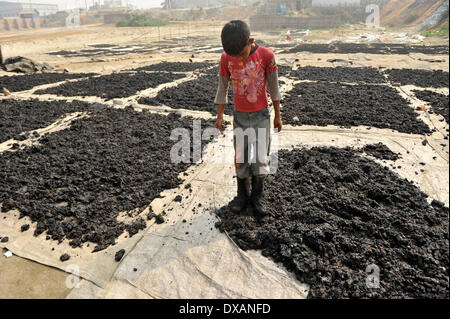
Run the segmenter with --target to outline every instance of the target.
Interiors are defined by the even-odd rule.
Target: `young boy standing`
[[[215,127],[220,130],[222,128],[224,109],[227,103],[229,82],[232,82],[235,106],[233,123],[235,132],[234,141],[236,170],[238,190],[238,194],[232,209],[236,213],[246,210],[249,200],[252,205],[255,213],[260,216],[268,215],[262,205],[265,178],[270,172],[268,153],[269,149],[271,128],[269,107],[266,84],[268,84],[275,112],[274,126],[279,132],[282,128],[282,122],[280,112],[280,103],[281,97],[278,84],[278,69],[274,54],[271,50],[257,45],[250,36],[250,29],[244,21],[234,20],[224,26],[221,36],[224,52],[221,58],[219,76],[219,85],[215,101],[218,106],[218,115]],[[236,134],[237,130],[248,132],[249,129],[254,131],[255,140],[249,142],[249,138],[243,138],[241,134]],[[248,157],[248,143],[252,143],[254,147],[255,160],[250,161]],[[251,177],[252,190],[251,197],[248,198],[245,181]]]

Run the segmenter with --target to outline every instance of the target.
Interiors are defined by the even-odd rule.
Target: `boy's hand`
[[[274,129],[275,127],[278,131],[279,133],[282,129],[282,124],[283,126],[281,116],[275,116],[274,123]]]
[[[282,123],[280,107],[280,101],[273,101],[274,111],[275,109],[274,127],[275,128],[280,132],[282,129]]]
[[[223,133],[222,127],[223,123],[223,119],[222,117],[218,117],[214,126],[214,128],[218,129],[219,130],[222,135]]]
[[[217,118],[216,122],[214,126],[214,128],[218,129],[223,136],[222,124],[223,126],[223,118],[225,106],[225,104],[219,104],[218,107]]]

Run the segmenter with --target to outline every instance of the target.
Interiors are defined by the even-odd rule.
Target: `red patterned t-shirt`
[[[221,58],[219,76],[230,77],[233,87],[235,110],[242,112],[256,112],[268,107],[268,98],[266,88],[267,79],[266,75],[278,70],[274,53],[269,49],[259,46],[246,60],[242,62],[224,52]]]

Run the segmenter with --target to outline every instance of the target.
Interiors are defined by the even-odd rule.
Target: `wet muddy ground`
[[[150,65],[135,69],[134,71],[156,71],[177,72],[185,72],[202,71],[215,65],[214,63],[200,62],[166,62]]]
[[[315,125],[322,126],[333,125],[347,127],[352,127],[362,125],[379,128],[387,128],[405,133],[424,134],[431,132],[428,126],[422,121],[417,118],[418,114],[412,109],[407,101],[400,96],[396,90],[388,86],[372,85],[348,85],[336,83],[304,83],[298,84],[284,96],[281,110],[284,123],[298,126],[303,125]]]
[[[292,68],[291,66],[283,65],[278,64],[278,72],[279,76],[288,76],[291,74]],[[210,75],[218,75],[219,73],[219,66],[217,66],[203,71],[203,73]]]
[[[144,89],[154,88],[162,84],[171,82],[186,76],[187,75],[166,72],[150,73],[143,72],[129,73],[118,73],[95,77],[71,83],[65,83],[56,87],[36,91],[35,94],[50,94],[69,97],[76,96],[95,96],[108,99],[129,97]]]
[[[318,67],[306,66],[308,67],[303,67],[291,72],[291,76],[299,78],[301,80],[323,81],[330,82],[341,82],[354,83],[358,82],[371,83],[386,83],[387,81],[380,72],[376,68],[338,67],[334,68],[322,67]]]
[[[449,73],[438,70],[434,71],[415,69],[392,69],[384,71],[388,76],[389,82],[398,83],[402,85],[413,85],[426,88],[430,87],[439,88],[449,88]]]
[[[309,52],[314,53],[334,53],[351,54],[356,53],[379,54],[403,54],[418,53],[436,55],[449,55],[449,46],[434,46],[412,45],[405,44],[383,43],[372,43],[368,44],[360,43],[345,43],[337,42],[329,44],[312,44],[304,43],[287,50],[287,53]]]
[[[205,75],[190,81],[184,82],[175,87],[166,88],[160,91],[157,96],[153,98],[143,97],[138,102],[142,104],[151,105],[165,105],[177,109],[185,109],[209,112],[215,115],[217,114],[217,106],[214,101],[218,85],[218,79],[217,75]],[[233,110],[233,100],[232,89],[230,88],[228,93],[228,104],[225,110],[225,114],[231,115]]]
[[[447,123],[449,123],[449,97],[445,95],[434,92],[427,90],[422,91],[420,90],[413,90],[416,97],[423,101],[430,103],[433,111],[438,114],[443,116]]]
[[[59,118],[70,113],[81,112],[89,109],[90,104],[84,102],[76,101],[69,103],[65,101],[40,101],[35,99],[23,100],[6,99],[0,101],[0,143],[8,140],[12,138],[16,140],[22,140],[27,138],[26,134],[20,134],[30,131],[49,126]]]
[[[219,72],[219,65],[217,64],[216,66],[208,69],[203,70],[202,73],[209,75],[214,75],[218,76]]]
[[[292,67],[284,65],[282,65],[278,64],[278,75],[280,76],[284,76],[286,77],[291,76],[292,71]]]
[[[114,45],[91,45],[92,49],[85,49],[70,51],[63,50],[61,51],[56,51],[47,53],[48,55],[57,56],[61,56],[67,58],[78,58],[82,57],[85,58],[101,56],[120,56],[130,54],[144,54],[154,50],[162,50],[171,48],[173,46],[169,45],[159,46],[155,47],[155,45],[139,45],[141,44],[133,45],[118,46]]]
[[[377,159],[395,161],[402,157],[401,156],[400,154],[393,153],[387,146],[380,142],[381,143],[367,145],[361,149],[356,149],[355,151],[364,153]]]
[[[427,196],[410,182],[369,159],[360,156],[361,150],[325,148],[282,150],[279,154],[279,168],[277,174],[267,184],[265,204],[271,215],[264,219],[257,219],[250,213],[234,214],[228,205],[218,211],[221,221],[216,226],[227,233],[244,250],[253,249],[262,250],[263,255],[281,263],[296,275],[299,280],[311,285],[309,298],[449,298],[449,244],[448,221],[449,209],[439,202],[427,203]],[[377,285],[376,273],[379,269],[379,288],[370,288],[365,281]]]
[[[4,76],[0,77],[0,88],[5,88],[12,92],[16,92],[28,90],[38,86],[54,83],[65,81],[68,79],[74,79],[92,76],[96,74],[72,73],[38,73],[34,74],[11,76]]]
[[[192,131],[193,119],[189,117],[181,118],[173,113],[168,116],[136,112],[129,108],[122,110],[105,108],[92,111],[90,117],[74,121],[69,129],[42,136],[39,141],[40,145],[26,147],[16,152],[7,151],[0,154],[0,199],[3,214],[15,208],[19,211],[21,216],[29,216],[36,225],[35,236],[47,231],[47,238],[59,241],[67,239],[74,248],[88,242],[97,244],[94,251],[102,250],[112,244],[126,230],[131,236],[146,227],[146,221],[135,217],[165,190],[175,188],[183,182],[177,176],[192,164],[174,164],[170,158],[170,150],[175,143],[170,138],[172,128],[185,128]],[[119,212],[129,212],[130,223],[120,222],[117,219]],[[213,122],[202,121],[203,126],[213,126]]]
[[[166,51],[175,50],[181,52],[191,52],[199,50],[206,49],[204,43],[206,41],[211,42],[215,38],[201,37],[191,37],[183,37],[168,39],[163,40],[165,41],[153,41],[149,44],[144,44],[140,43],[124,45],[110,44],[92,44],[88,45],[90,48],[69,51],[65,50],[56,51],[45,53],[48,55],[55,56],[59,56],[67,58],[93,58],[101,56],[121,56],[129,54],[148,54],[149,52],[160,51]]]

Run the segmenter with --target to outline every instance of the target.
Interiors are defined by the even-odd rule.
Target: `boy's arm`
[[[280,107],[281,96],[279,88],[278,73],[278,71],[273,71],[267,75],[268,85],[269,83],[269,89],[274,108],[275,111],[274,126],[278,131],[279,133],[282,129],[282,123]]]
[[[228,102],[228,93],[230,78],[228,77],[223,76],[219,76],[219,80],[218,89],[216,95],[215,102],[218,106],[218,112],[217,119],[216,123],[214,127],[222,131],[223,118],[224,112],[225,107]]]

